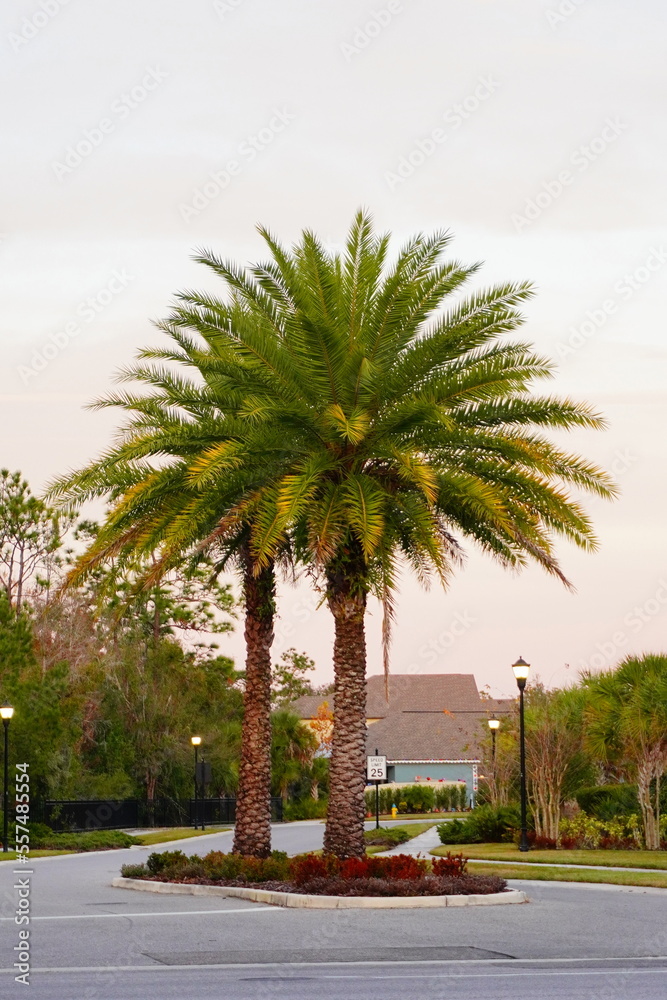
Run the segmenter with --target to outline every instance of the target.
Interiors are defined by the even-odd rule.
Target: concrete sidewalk
[[[441,845],[437,831],[437,826],[435,826],[407,842],[389,850],[378,853],[376,856],[389,856],[403,854],[405,855],[416,856],[420,854],[427,856],[432,849]]]

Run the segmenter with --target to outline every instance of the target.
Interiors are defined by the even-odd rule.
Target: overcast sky
[[[254,226],[261,221],[286,241],[311,226],[332,246],[340,245],[355,209],[364,204],[399,243],[415,230],[452,229],[454,254],[465,261],[483,260],[479,286],[501,279],[532,280],[539,294],[528,304],[524,335],[560,365],[552,390],[590,401],[609,417],[608,431],[571,434],[568,444],[614,472],[623,492],[617,503],[589,502],[601,541],[599,553],[589,556],[562,545],[561,564],[578,589],[574,595],[535,568],[510,576],[472,550],[449,591],[423,593],[409,576],[402,582],[392,661],[394,672],[471,672],[496,694],[513,693],[510,665],[521,653],[550,685],[573,681],[579,668],[609,666],[626,653],[667,648],[666,403],[665,294],[667,290],[667,229],[665,213],[665,6],[653,0],[429,0],[194,0],[187,4],[173,0],[4,0],[0,28],[5,154],[0,248],[2,385],[0,465],[22,470],[37,492],[52,477],[93,457],[110,441],[118,415],[87,413],[83,404],[110,389],[113,373],[143,345],[160,340],[150,321],[164,315],[177,289],[215,286],[190,256],[201,245],[245,263],[263,254]],[[331,622],[304,586],[283,590],[275,652],[293,645],[316,658],[319,681],[331,678]],[[369,619],[369,670],[380,670],[379,615]],[[242,659],[241,631],[222,641],[224,651]]]

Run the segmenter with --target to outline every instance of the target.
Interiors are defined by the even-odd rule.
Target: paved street
[[[34,860],[31,877],[31,995],[35,1000],[143,998],[210,998],[338,998],[360,991],[366,999],[416,996],[554,998],[662,998],[667,994],[667,890],[514,882],[530,894],[529,905],[456,910],[316,911],[287,910],[223,898],[155,895],[111,888],[110,883],[124,861],[136,861],[147,853],[144,849]],[[21,996],[22,986],[13,982],[13,947],[18,941],[14,864],[0,864],[1,925],[0,997]],[[276,826],[273,846],[293,853],[320,846],[323,827],[317,822]],[[230,832],[183,843],[185,851],[230,847]]]
[[[536,1000],[616,1000],[664,1000],[667,968],[651,963],[625,963],[604,968],[595,965],[575,966],[567,963],[545,966],[484,967],[470,962],[464,966],[435,967],[431,965],[342,967],[328,965],[297,969],[274,966],[263,969],[185,969],[120,972],[52,973],[33,979],[30,996],[35,1000],[144,1000],[277,1000],[346,1000],[355,995],[363,996],[364,1000],[402,1000],[427,997],[433,1000]]]

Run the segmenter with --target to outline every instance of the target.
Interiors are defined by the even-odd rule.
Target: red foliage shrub
[[[294,857],[290,864],[290,876],[297,885],[301,885],[314,879],[337,876],[341,862],[336,858],[331,856],[319,856],[311,854]]]
[[[453,856],[449,851],[445,857],[434,859],[431,866],[433,874],[438,877],[461,877],[467,873],[467,866],[468,860],[463,858],[461,854]]]
[[[372,856],[361,858],[350,858],[341,860],[331,856],[304,855],[293,859],[290,866],[290,876],[297,885],[302,885],[314,879],[325,878],[337,878],[349,881],[360,879],[373,879],[413,880],[423,878],[428,870],[428,861],[407,855],[398,855],[387,857]]]
[[[400,854],[384,858],[372,858],[369,860],[382,862],[380,877],[391,879],[406,880],[422,879],[428,871],[428,863],[425,859],[421,859],[408,855]]]
[[[528,831],[527,837],[529,845],[535,849],[550,850],[556,850],[558,846],[557,841],[544,836],[539,836],[533,831]]]

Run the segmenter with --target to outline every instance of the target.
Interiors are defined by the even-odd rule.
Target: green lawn
[[[173,828],[166,830],[160,830],[147,833],[137,834],[136,838],[140,841],[142,845],[148,846],[165,843],[178,840],[194,838],[214,833],[221,833],[233,828],[230,826],[214,826],[206,828],[204,831],[199,830],[195,830],[191,827],[181,828]]]
[[[33,858],[52,856],[68,854],[79,853],[71,850],[36,850],[38,849],[30,851],[29,860]],[[15,851],[10,850],[7,853],[0,851],[0,860],[5,861],[15,861],[17,856]],[[25,867],[29,867],[28,863]]]
[[[470,872],[475,874],[496,875],[506,879],[520,879],[540,881],[555,881],[585,883],[598,883],[660,888],[667,889],[667,873],[657,872],[622,872],[598,870],[571,869],[556,867],[531,867],[527,865],[496,865],[490,863],[470,863],[469,868]]]
[[[512,843],[487,843],[485,844],[447,845],[434,849],[433,854],[444,855],[449,851],[472,858],[505,861],[528,862],[548,864],[575,864],[654,869],[667,871],[667,851],[625,850],[531,850],[525,853],[520,852]]]

